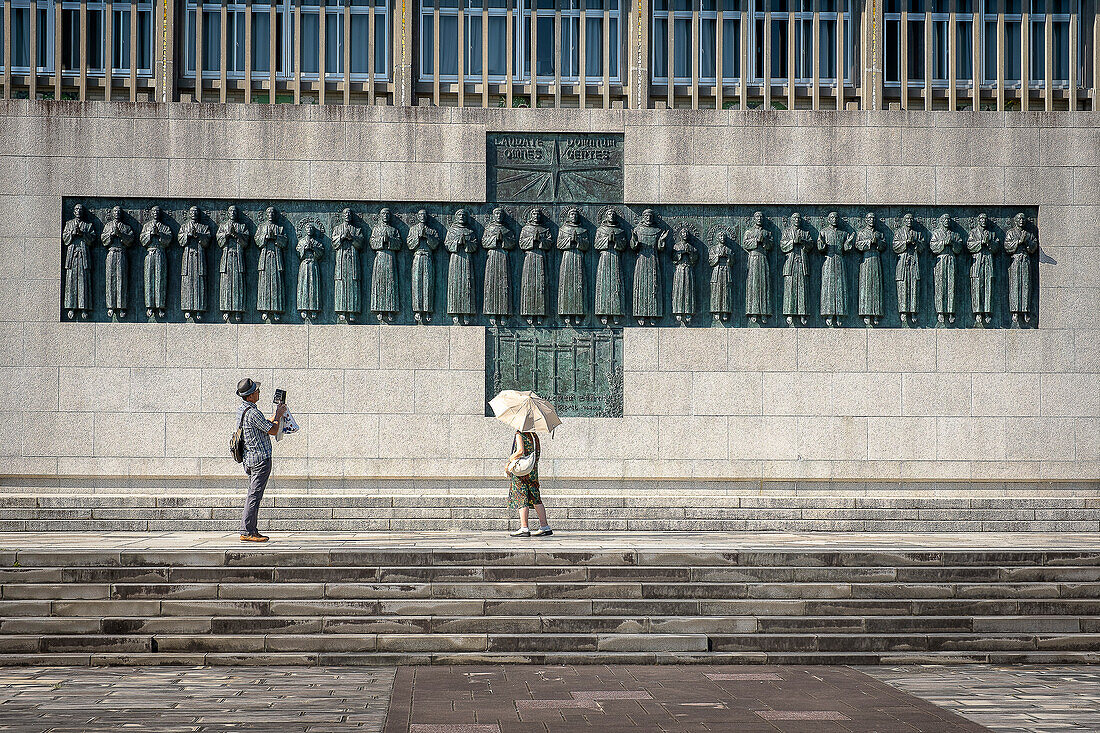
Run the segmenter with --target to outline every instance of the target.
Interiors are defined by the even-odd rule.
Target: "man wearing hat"
[[[244,541],[265,542],[269,538],[258,533],[257,527],[258,511],[272,468],[272,450],[270,436],[277,433],[280,421],[287,408],[284,404],[279,404],[270,422],[257,406],[260,383],[246,377],[238,383],[236,393],[242,400],[238,415],[245,447],[243,464],[250,481],[242,519],[240,540]]]

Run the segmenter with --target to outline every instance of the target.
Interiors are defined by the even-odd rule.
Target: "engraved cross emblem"
[[[618,164],[600,164],[590,160],[571,161],[562,155],[561,141],[556,139],[548,141],[550,149],[546,161],[525,161],[521,163],[497,163],[497,171],[509,173],[499,177],[497,184],[508,189],[510,198],[530,197],[532,201],[549,199],[553,201],[563,200],[580,201],[589,198],[593,191],[614,183],[614,176],[619,170]]]

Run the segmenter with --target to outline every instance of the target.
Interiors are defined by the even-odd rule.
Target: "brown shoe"
[[[251,535],[243,535],[239,536],[241,541],[258,542],[266,542],[269,538],[265,536],[259,534]]]

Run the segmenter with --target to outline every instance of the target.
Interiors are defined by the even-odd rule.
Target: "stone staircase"
[[[94,549],[69,549],[43,540],[29,549],[0,550],[0,664],[295,664],[358,665],[482,663],[868,663],[961,662],[1100,663],[1100,550],[985,549],[869,550],[830,539],[807,548],[791,543],[745,549],[716,550],[714,542],[693,548],[689,539],[679,548],[608,543],[601,549],[570,549],[568,541],[477,538],[480,550],[457,534],[453,541],[437,536],[432,547],[382,549],[334,544],[328,549],[268,546],[212,549],[121,544]]]
[[[571,531],[797,531],[910,532],[1100,532],[1100,482],[985,483],[981,482],[904,483],[713,481],[590,481],[558,479],[544,482],[544,493],[554,526]],[[506,509],[507,485],[502,481],[356,480],[317,481],[274,479],[263,501],[260,526],[265,530],[358,531],[503,531],[515,526],[514,514]],[[238,527],[244,488],[240,480],[73,480],[31,482],[0,481],[0,531],[232,531]]]

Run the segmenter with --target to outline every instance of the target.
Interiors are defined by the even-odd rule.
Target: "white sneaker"
[[[531,537],[540,537],[553,535],[553,530],[549,527],[544,527],[546,528],[541,528],[531,533]]]
[[[510,536],[515,537],[531,537],[531,532],[528,527],[523,527],[519,529],[510,533]]]

